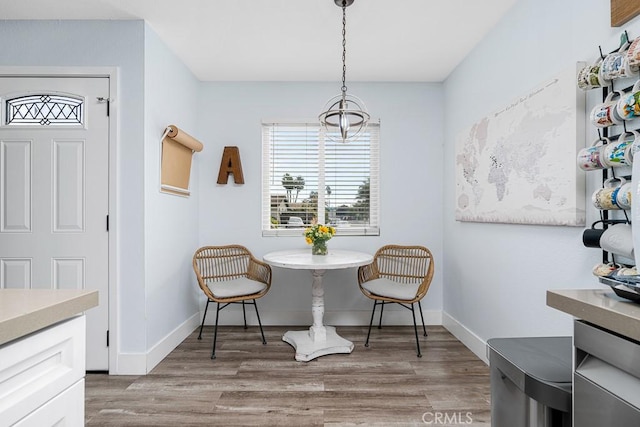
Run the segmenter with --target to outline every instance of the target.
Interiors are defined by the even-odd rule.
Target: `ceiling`
[[[342,68],[342,11],[332,0],[35,0],[0,0],[0,19],[144,19],[174,53],[203,81],[340,81]],[[347,10],[347,81],[442,82],[517,0],[357,0]]]

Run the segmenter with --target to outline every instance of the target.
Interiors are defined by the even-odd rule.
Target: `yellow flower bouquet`
[[[336,231],[334,227],[319,224],[315,224],[305,229],[304,236],[307,244],[313,245],[312,250],[312,255],[325,255],[328,253],[326,242],[334,236]]]

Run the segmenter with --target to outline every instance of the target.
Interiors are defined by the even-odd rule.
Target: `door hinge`
[[[97,101],[100,103],[105,103],[106,101],[107,108],[106,112],[108,117],[110,116],[110,105],[111,99],[109,98],[101,97],[97,97]]]
[[[106,230],[108,233],[109,229],[109,216],[107,213],[106,218]]]
[[[107,330],[106,333],[106,346],[109,347],[109,330]]]

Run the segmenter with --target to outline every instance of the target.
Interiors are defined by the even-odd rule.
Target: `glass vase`
[[[328,251],[326,241],[317,241],[313,243],[312,250],[312,255],[327,255]]]

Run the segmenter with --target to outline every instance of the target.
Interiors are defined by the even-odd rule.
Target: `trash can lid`
[[[571,412],[572,378],[572,337],[527,337],[523,338],[496,338],[486,341],[490,349],[490,363],[492,371],[496,368],[509,378],[529,397],[549,407],[565,412]]]
[[[546,382],[559,383],[572,383],[572,337],[523,337],[521,338],[494,338],[487,341],[488,345],[510,363],[523,372],[530,376]]]

